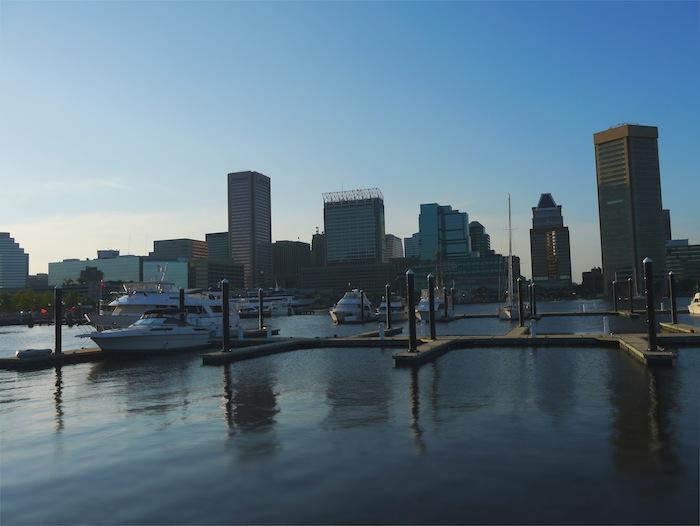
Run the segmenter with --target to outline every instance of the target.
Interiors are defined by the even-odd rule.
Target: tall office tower
[[[400,258],[404,258],[404,253],[402,239],[392,234],[385,234],[385,260]]]
[[[27,286],[28,268],[28,262],[29,256],[11,236],[6,232],[0,232],[0,289],[5,288],[23,288]]]
[[[658,148],[658,129],[652,126],[622,125],[593,135],[595,147],[603,276],[607,293],[614,278],[625,280],[632,277],[637,294],[643,292],[643,260],[649,256],[654,262],[655,283],[661,288],[665,271],[665,250]]]
[[[326,238],[325,233],[320,233],[317,226],[316,233],[312,235],[311,254],[311,264],[314,266],[326,266],[327,255]]]
[[[663,235],[664,241],[668,241],[672,240],[671,222],[670,213],[670,209],[662,209],[663,231]]]
[[[569,230],[563,223],[561,205],[556,205],[550,193],[541,194],[537,207],[532,208],[533,217],[532,222],[533,226],[530,230],[531,260],[532,266],[532,278],[534,282],[547,286],[571,286],[571,260]]]
[[[384,258],[385,228],[384,219],[384,206],[382,192],[377,188],[327,193],[323,193],[324,207],[324,225],[327,249],[327,260],[328,264],[346,262],[382,262]]]
[[[468,213],[453,210],[450,205],[443,206],[433,203],[420,205],[419,225],[420,241],[420,259],[427,261],[443,261],[457,257],[468,257],[471,251],[468,226]]]
[[[491,255],[494,255],[494,251],[490,248],[490,235],[486,233],[485,228],[480,222],[476,221],[469,222],[469,231],[471,250],[473,254],[478,253],[480,257]]]
[[[219,232],[217,233],[207,233],[205,236],[209,258],[218,259],[231,259],[231,253],[229,245],[229,232]]]
[[[246,288],[272,285],[271,203],[270,198],[270,178],[258,172],[246,171],[228,174],[228,222],[231,257],[235,262],[244,265],[244,282]]]
[[[169,259],[187,258],[185,259],[204,259],[208,257],[208,250],[206,241],[180,238],[182,239],[158,240],[154,240],[154,249],[148,256],[152,258]]]
[[[404,249],[405,257],[408,258],[418,259],[420,256],[420,233],[415,233],[410,237],[404,238]]]
[[[278,241],[273,243],[272,247],[273,251],[273,273],[276,286],[286,287],[298,287],[300,282],[301,269],[310,265],[311,257],[311,246],[307,243],[299,241]]]

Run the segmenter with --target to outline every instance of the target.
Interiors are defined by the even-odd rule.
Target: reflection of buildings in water
[[[573,393],[576,381],[574,375],[577,365],[574,353],[578,354],[578,350],[545,348],[537,352],[537,358],[535,366],[534,377],[537,404],[543,412],[555,418],[555,422],[560,423],[571,409],[573,402]]]
[[[229,364],[224,367],[223,403],[224,409],[224,417],[230,436],[237,435],[234,444],[242,458],[250,458],[274,452],[279,446],[278,440],[274,432],[275,416],[279,411],[274,390],[276,381],[270,361],[260,361],[255,363],[251,362],[244,367],[236,368]]]
[[[419,388],[418,367],[411,367],[410,390],[409,396],[411,407],[410,427],[413,439],[417,452],[420,453],[424,452],[426,445],[423,436],[423,432],[420,426],[420,395]]]
[[[61,367],[56,367],[55,372],[55,389],[54,393],[55,413],[56,432],[60,433],[64,427],[64,422],[63,418],[64,416],[62,396],[62,389],[63,385],[62,376],[62,371]]]
[[[636,363],[622,353],[609,353],[609,386],[610,400],[614,413],[610,439],[612,443],[616,466],[623,471],[638,474],[657,470],[661,466],[665,467],[664,471],[677,473],[683,469],[676,456],[675,447],[675,439],[669,413],[677,407],[679,376],[672,370],[657,370],[648,368]],[[683,482],[678,478],[672,478],[678,482]],[[670,489],[667,485],[664,489]]]
[[[164,429],[174,423],[174,412],[179,410],[183,413],[181,418],[186,419],[189,405],[190,369],[196,356],[175,353],[156,357],[123,358],[109,359],[93,365],[88,376],[89,381],[98,384],[109,384],[111,389],[117,390],[120,399],[125,401],[126,413],[131,414],[145,414],[165,417],[158,421],[159,429]]]
[[[390,417],[391,388],[389,374],[384,364],[380,361],[369,360],[365,363],[361,362],[358,356],[354,356],[354,362],[348,363],[345,356],[329,354],[328,366],[324,374],[327,379],[326,396],[330,409],[325,419],[326,424],[334,428],[349,428],[387,422]],[[366,351],[352,351],[359,353]]]

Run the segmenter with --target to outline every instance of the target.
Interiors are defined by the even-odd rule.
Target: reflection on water
[[[183,355],[144,361],[112,361],[23,374],[0,372],[1,520],[3,524],[77,523],[158,524],[264,523],[564,523],[697,523],[698,433],[700,349],[681,349],[676,367],[648,370],[624,354],[611,349],[545,348],[537,349],[468,349],[452,352],[420,368],[394,369],[390,352],[376,349],[322,349],[296,352],[217,367],[202,367],[200,357]],[[60,435],[60,451],[51,439]]]

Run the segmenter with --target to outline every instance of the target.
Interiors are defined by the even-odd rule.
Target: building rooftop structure
[[[369,188],[365,189],[358,189],[343,191],[322,193],[324,204],[366,200],[371,199],[383,199],[383,194],[379,188]]]

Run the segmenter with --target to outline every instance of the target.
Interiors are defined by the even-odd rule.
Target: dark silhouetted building
[[[223,279],[227,279],[232,289],[244,289],[244,270],[243,265],[237,264],[230,258],[208,258],[206,259],[192,259],[187,262],[188,272],[188,287],[202,289],[216,289],[220,288],[220,283]]]
[[[271,203],[270,178],[260,173],[252,171],[228,173],[228,218],[230,251],[233,261],[244,266],[244,279],[246,288],[266,286],[272,283]]]
[[[120,252],[119,250],[109,249],[105,249],[103,250],[98,250],[97,253],[97,258],[100,259],[109,259],[116,258],[120,256]]]
[[[301,268],[309,266],[311,262],[311,248],[309,244],[301,241],[277,241],[272,244],[273,256],[273,273],[275,284],[285,288],[299,287]]]
[[[550,193],[543,193],[540,198],[537,206],[532,208],[533,217],[530,232],[532,278],[534,282],[541,285],[558,287],[571,285],[571,260],[569,230],[563,223],[561,205],[556,204]]]
[[[327,262],[327,255],[326,238],[325,233],[319,233],[317,228],[317,232],[312,236],[311,253],[311,264],[314,266],[325,266]]]
[[[675,282],[679,284],[679,291],[690,292],[694,292],[700,284],[700,244],[690,245],[687,239],[666,241],[666,270],[674,273]]]
[[[27,279],[27,287],[34,290],[41,290],[48,289],[48,274],[44,273],[39,273],[35,275],[29,275]]]
[[[175,260],[180,258],[191,259],[204,259],[208,257],[207,243],[205,241],[189,239],[171,239],[169,240],[158,240],[154,241],[154,249],[148,256],[151,258],[166,260]]]
[[[376,262],[381,263],[384,259],[385,228],[384,221],[384,208],[383,197],[379,188],[373,188],[329,193],[323,193],[324,207],[324,225],[327,250],[326,261],[330,264],[353,262]]]
[[[415,233],[410,237],[404,238],[404,254],[406,258],[411,259],[418,259],[420,256],[420,233]]]
[[[404,252],[401,238],[398,237],[392,234],[385,234],[385,260],[400,258],[404,258]]]
[[[491,250],[490,241],[490,235],[486,233],[485,228],[480,222],[476,221],[469,222],[469,232],[472,255],[478,255],[482,257],[485,256],[494,255],[495,251]]]
[[[670,213],[670,209],[662,209],[663,231],[663,237],[666,242],[672,240],[671,222]]]
[[[588,295],[598,295],[604,293],[603,276],[602,269],[599,267],[595,267],[588,271],[582,273],[582,279],[581,288],[584,293]]]
[[[207,247],[208,257],[216,259],[231,259],[231,253],[229,243],[229,232],[220,232],[218,233],[207,233],[205,236]]]
[[[625,280],[632,277],[637,294],[643,290],[643,259],[650,257],[654,263],[655,284],[662,285],[665,269],[664,223],[663,219],[658,148],[658,129],[652,126],[622,125],[605,131],[594,134],[603,274],[606,292],[614,278]]]

